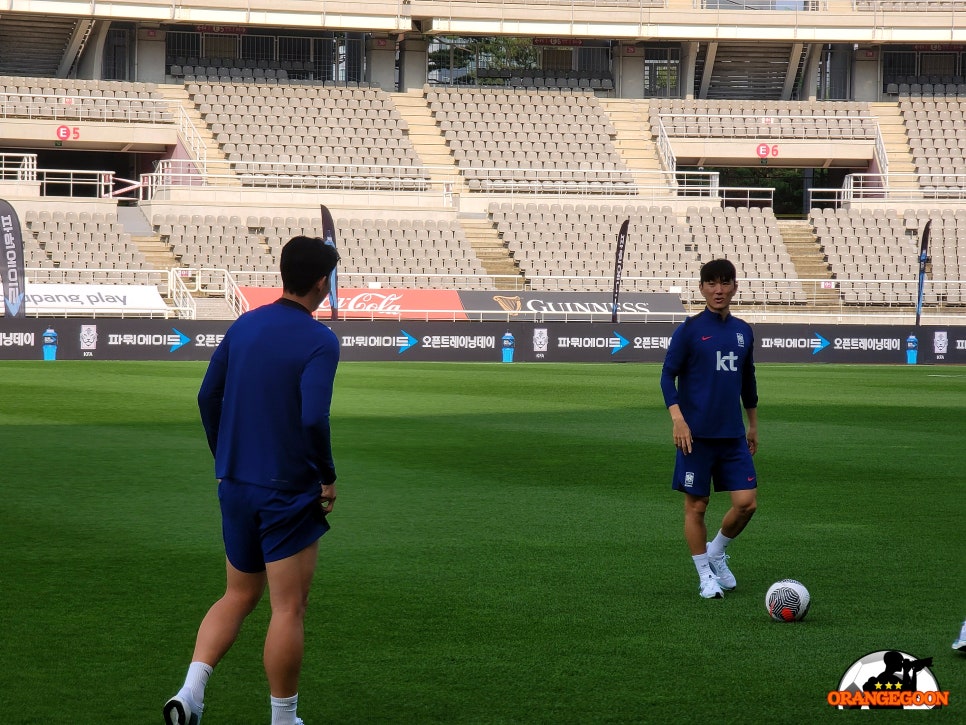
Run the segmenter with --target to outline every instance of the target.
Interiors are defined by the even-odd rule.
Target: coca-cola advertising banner
[[[372,320],[389,319],[466,320],[458,292],[454,290],[390,289],[359,289],[345,288],[338,291],[339,318]],[[281,296],[282,289],[278,288],[239,287],[241,294],[248,301],[250,310],[272,302]],[[319,309],[318,316],[327,320],[330,316],[330,301],[325,299]]]
[[[412,289],[350,289],[339,289],[339,318],[376,320],[385,319],[498,321],[502,320],[583,321],[611,320],[614,300],[607,294],[571,292],[501,291],[471,291]],[[686,314],[679,296],[671,293],[624,293],[618,304],[618,319],[626,321],[675,322],[683,320]],[[252,309],[276,300],[281,294],[280,288],[241,287],[240,291]],[[329,319],[330,302],[325,300],[319,310],[319,318]]]
[[[584,362],[662,362],[676,323],[453,322],[340,320],[327,322],[340,339],[343,361],[454,361],[503,363]],[[1,318],[0,323],[0,360],[207,360],[232,322],[228,321],[124,319],[118,318]],[[755,360],[763,363],[782,362],[801,363],[966,364],[966,326],[922,326],[755,324]]]

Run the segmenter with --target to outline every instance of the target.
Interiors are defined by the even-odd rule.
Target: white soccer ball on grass
[[[767,591],[765,598],[766,609],[772,620],[779,622],[792,622],[802,620],[808,612],[810,605],[810,593],[802,583],[794,579],[783,579],[772,584]]]

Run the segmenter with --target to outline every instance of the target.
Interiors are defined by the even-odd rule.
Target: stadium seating
[[[966,139],[962,132],[966,107],[966,95],[947,93],[938,94],[934,93],[900,95],[898,101],[905,124],[911,150],[922,188],[941,195],[943,191],[957,191],[966,190]]]
[[[551,193],[583,192],[589,189],[610,192],[631,192],[632,178],[612,141],[615,131],[592,91],[512,89],[426,87],[426,99],[458,166],[468,182],[471,190],[496,192],[517,189]]]
[[[630,219],[624,267],[626,289],[643,292],[660,292],[690,279],[702,261],[725,255],[734,261],[742,278],[750,281],[742,287],[747,301],[802,302],[805,298],[790,257],[783,244],[771,209],[690,207],[683,219],[669,207],[611,204],[492,203],[489,212],[508,248],[535,289],[556,289],[561,279],[580,278],[582,286],[605,292],[612,284],[615,244],[622,221]],[[785,281],[779,285],[760,283],[760,279]]]
[[[77,79],[0,76],[0,109],[2,117],[23,118],[77,120],[171,123],[174,119],[167,102],[154,84],[129,82],[83,80]]]
[[[343,285],[368,285],[443,288],[455,286],[480,287],[485,271],[458,223],[444,216],[376,218],[354,215],[336,217],[340,252],[346,261],[339,273]],[[277,274],[281,246],[291,237],[302,234],[317,235],[322,227],[321,218],[304,216],[233,216],[165,213],[154,216],[153,224],[162,241],[168,243],[184,267],[215,267],[241,273]]]
[[[631,201],[638,190],[618,148],[616,126],[591,88],[423,88],[423,100],[469,189],[488,201],[487,217],[505,245],[506,255],[534,289],[609,289],[614,239],[623,219],[632,219],[624,271],[629,290],[659,291],[688,282],[703,259],[724,255],[734,260],[743,279],[742,303],[799,305],[809,300],[771,209],[731,208],[714,199],[696,200],[692,207]],[[207,79],[183,83],[205,125],[243,183],[284,186],[277,178],[362,178],[359,169],[367,166],[425,182],[428,176],[392,95],[376,87],[300,81],[268,83],[245,78]],[[808,219],[844,305],[892,307],[914,303],[917,238],[927,218],[934,221],[931,271],[937,280],[962,278],[966,263],[958,241],[966,230],[966,209],[906,210],[898,206],[890,209],[813,209]],[[399,198],[372,216],[351,207],[336,209],[350,284],[364,285],[485,288],[493,285],[457,214],[439,207],[417,215]],[[761,133],[762,117],[783,137],[857,139],[875,133],[877,120],[867,103],[654,99],[639,120],[644,137],[663,126],[669,134],[725,139]],[[273,275],[277,270],[279,243],[294,234],[318,229],[317,207],[269,211],[266,217],[220,214],[216,203],[206,203],[202,186],[195,206],[153,217],[154,231],[180,265]],[[69,218],[54,205],[50,212],[31,211],[25,219],[28,266],[54,270],[102,268],[121,272],[152,268],[115,217]],[[901,94],[896,97],[923,192],[958,195],[966,186],[966,154],[960,131],[966,100],[947,84],[944,93]],[[7,112],[25,99],[36,107],[45,99],[77,98],[76,107],[105,110],[124,100],[166,115],[154,119],[165,124],[172,118],[163,94],[150,84],[0,76]],[[959,286],[933,285],[926,302],[951,306],[965,303]],[[123,114],[112,120],[133,122],[137,117]],[[416,183],[395,189],[424,189]]]
[[[26,266],[61,270],[59,278],[65,281],[75,281],[82,278],[81,271],[87,269],[130,270],[153,269],[150,264],[113,213],[93,213],[56,211],[29,211],[24,215],[23,226]],[[129,280],[132,276],[119,273],[112,276],[112,281],[119,282]]]
[[[875,137],[877,122],[866,103],[737,100],[732,101],[669,99],[655,99],[650,102],[653,134],[658,135],[662,121],[666,134],[676,137],[743,138],[828,139],[871,138]]]
[[[304,83],[276,84],[229,82],[222,83],[202,82],[185,84],[190,96],[233,170],[248,183],[258,183],[259,177],[280,176],[331,177],[339,183],[348,178],[368,184],[367,177],[382,176],[389,186],[389,176],[410,180],[409,188],[417,189],[425,186],[426,177],[420,160],[407,136],[408,125],[395,108],[389,95],[379,89]]]

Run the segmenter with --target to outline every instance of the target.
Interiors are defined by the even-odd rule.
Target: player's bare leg
[[[734,589],[737,583],[735,577],[728,564],[729,557],[726,553],[726,549],[733,539],[738,536],[752,518],[756,509],[756,489],[731,491],[731,506],[723,518],[721,528],[716,536],[707,546],[708,557],[711,568],[723,589],[727,591]]]
[[[706,550],[706,530],[705,518],[709,497],[700,497],[685,493],[685,537],[695,566],[699,577],[699,593],[704,599],[721,598],[723,594],[722,589],[710,566]]]
[[[707,530],[705,521],[705,517],[710,497],[700,497],[685,493],[684,497],[685,501],[684,528],[685,538],[692,556],[706,553]]]
[[[194,652],[184,684],[177,694],[166,702],[163,709],[165,723],[169,725],[198,725],[204,708],[204,693],[208,678],[214,668],[233,644],[247,615],[254,609],[264,592],[266,577],[264,572],[251,574],[239,571],[226,560],[226,590],[224,595],[210,607],[198,630]]]
[[[272,614],[266,638],[264,652],[264,663],[271,694],[275,697],[289,697],[297,693],[304,646],[304,617],[308,600],[309,591],[316,567],[318,552],[318,541],[294,555],[279,561],[267,564],[267,570]]]
[[[732,505],[722,520],[721,531],[728,539],[733,539],[741,533],[753,516],[757,507],[757,489],[750,489],[738,490],[730,492]]]
[[[256,607],[264,591],[266,580],[266,572],[252,573],[241,572],[226,560],[227,584],[225,594],[209,610],[199,628],[193,657],[193,661],[205,662],[214,667],[232,646],[245,619]]]

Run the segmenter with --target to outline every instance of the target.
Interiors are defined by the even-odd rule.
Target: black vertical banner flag
[[[615,269],[613,289],[612,316],[612,323],[617,323],[618,319],[618,305],[624,257],[629,224],[629,218],[623,222],[618,235],[615,263]]]
[[[322,225],[323,239],[326,245],[337,248],[336,241],[336,230],[333,218],[331,214],[325,205],[321,205]],[[338,306],[339,308],[337,281],[337,271],[334,267],[330,276],[330,291],[329,295],[330,309],[330,319],[335,320],[338,318]]]
[[[17,213],[9,202],[0,199],[0,234],[2,234],[2,284],[0,290],[2,290],[5,316],[16,318],[25,318],[24,300],[25,286],[25,267],[22,231]]]
[[[919,259],[918,292],[916,310],[916,326],[920,325],[921,314],[924,296],[926,270],[926,266],[928,261],[928,249],[931,227],[931,219],[926,222],[922,232]]]

